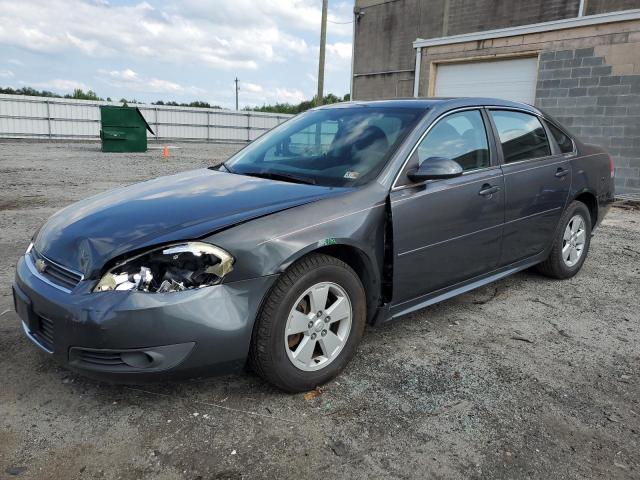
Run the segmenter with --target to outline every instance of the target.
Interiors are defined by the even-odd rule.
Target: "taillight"
[[[610,177],[613,178],[614,178],[615,170],[614,161],[612,156],[610,155],[609,154],[610,172]]]

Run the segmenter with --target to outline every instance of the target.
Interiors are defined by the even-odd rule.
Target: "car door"
[[[500,147],[500,155],[505,185],[505,220],[502,253],[500,265],[508,265],[541,252],[549,245],[566,202],[571,182],[570,156],[559,152],[554,142],[550,142],[547,131],[537,116],[531,113],[516,110],[490,109],[490,116]]]
[[[392,217],[394,258],[393,274],[394,282],[393,292],[394,304],[405,302],[494,269],[498,263],[504,211],[504,189],[502,172],[496,160],[492,134],[488,136],[486,126],[488,120],[481,108],[454,111],[439,119],[430,127],[417,145],[391,191],[390,197]],[[465,172],[459,177],[413,183],[407,178],[407,171],[434,157],[444,157],[457,161]]]

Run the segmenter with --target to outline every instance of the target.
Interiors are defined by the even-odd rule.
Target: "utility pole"
[[[239,87],[238,83],[239,81],[237,77],[236,76],[234,83],[235,81],[235,109],[236,111],[239,109],[238,98]]]
[[[318,106],[322,105],[323,101],[324,74],[325,58],[326,33],[327,21],[328,0],[323,0],[322,7],[321,33],[320,42],[319,60],[318,77],[317,104]]]

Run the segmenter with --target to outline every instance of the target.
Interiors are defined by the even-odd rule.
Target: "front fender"
[[[277,268],[277,273],[282,272],[298,260],[305,256],[314,252],[329,252],[333,250],[345,249],[347,251],[354,251],[359,253],[368,262],[373,265],[377,264],[375,256],[375,245],[365,245],[353,241],[349,238],[343,238],[327,237],[307,245],[305,247],[298,250],[291,249],[291,255],[284,259]]]
[[[378,189],[362,189],[343,196],[328,199],[287,210],[251,221],[213,235],[205,240],[228,250],[235,258],[234,269],[224,281],[235,281],[280,273],[298,259],[311,252],[322,248],[343,246],[356,249],[362,252],[375,271],[381,271],[384,251],[385,198]]]

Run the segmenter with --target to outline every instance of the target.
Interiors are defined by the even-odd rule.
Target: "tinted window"
[[[452,114],[439,121],[430,131],[417,148],[419,165],[433,157],[444,157],[456,161],[465,171],[488,167],[490,163],[487,136],[483,120],[479,110],[461,112]]]
[[[225,165],[234,173],[259,176],[278,175],[306,180],[319,185],[344,187],[362,184],[372,179],[381,171],[390,155],[414,125],[425,113],[425,109],[363,107],[356,106],[319,109],[306,112],[284,123],[265,134],[227,161]]]
[[[573,152],[573,143],[570,137],[550,123],[546,122],[550,130],[560,149],[561,153],[569,153]]]
[[[524,113],[512,111],[490,111],[498,132],[502,146],[505,163],[548,156],[551,152],[544,128],[536,116]]]
[[[293,134],[286,139],[286,141],[277,143],[268,149],[265,154],[264,161],[272,161],[276,162],[288,158],[316,156],[326,154],[336,136],[338,129],[338,121],[328,120],[316,123]]]

